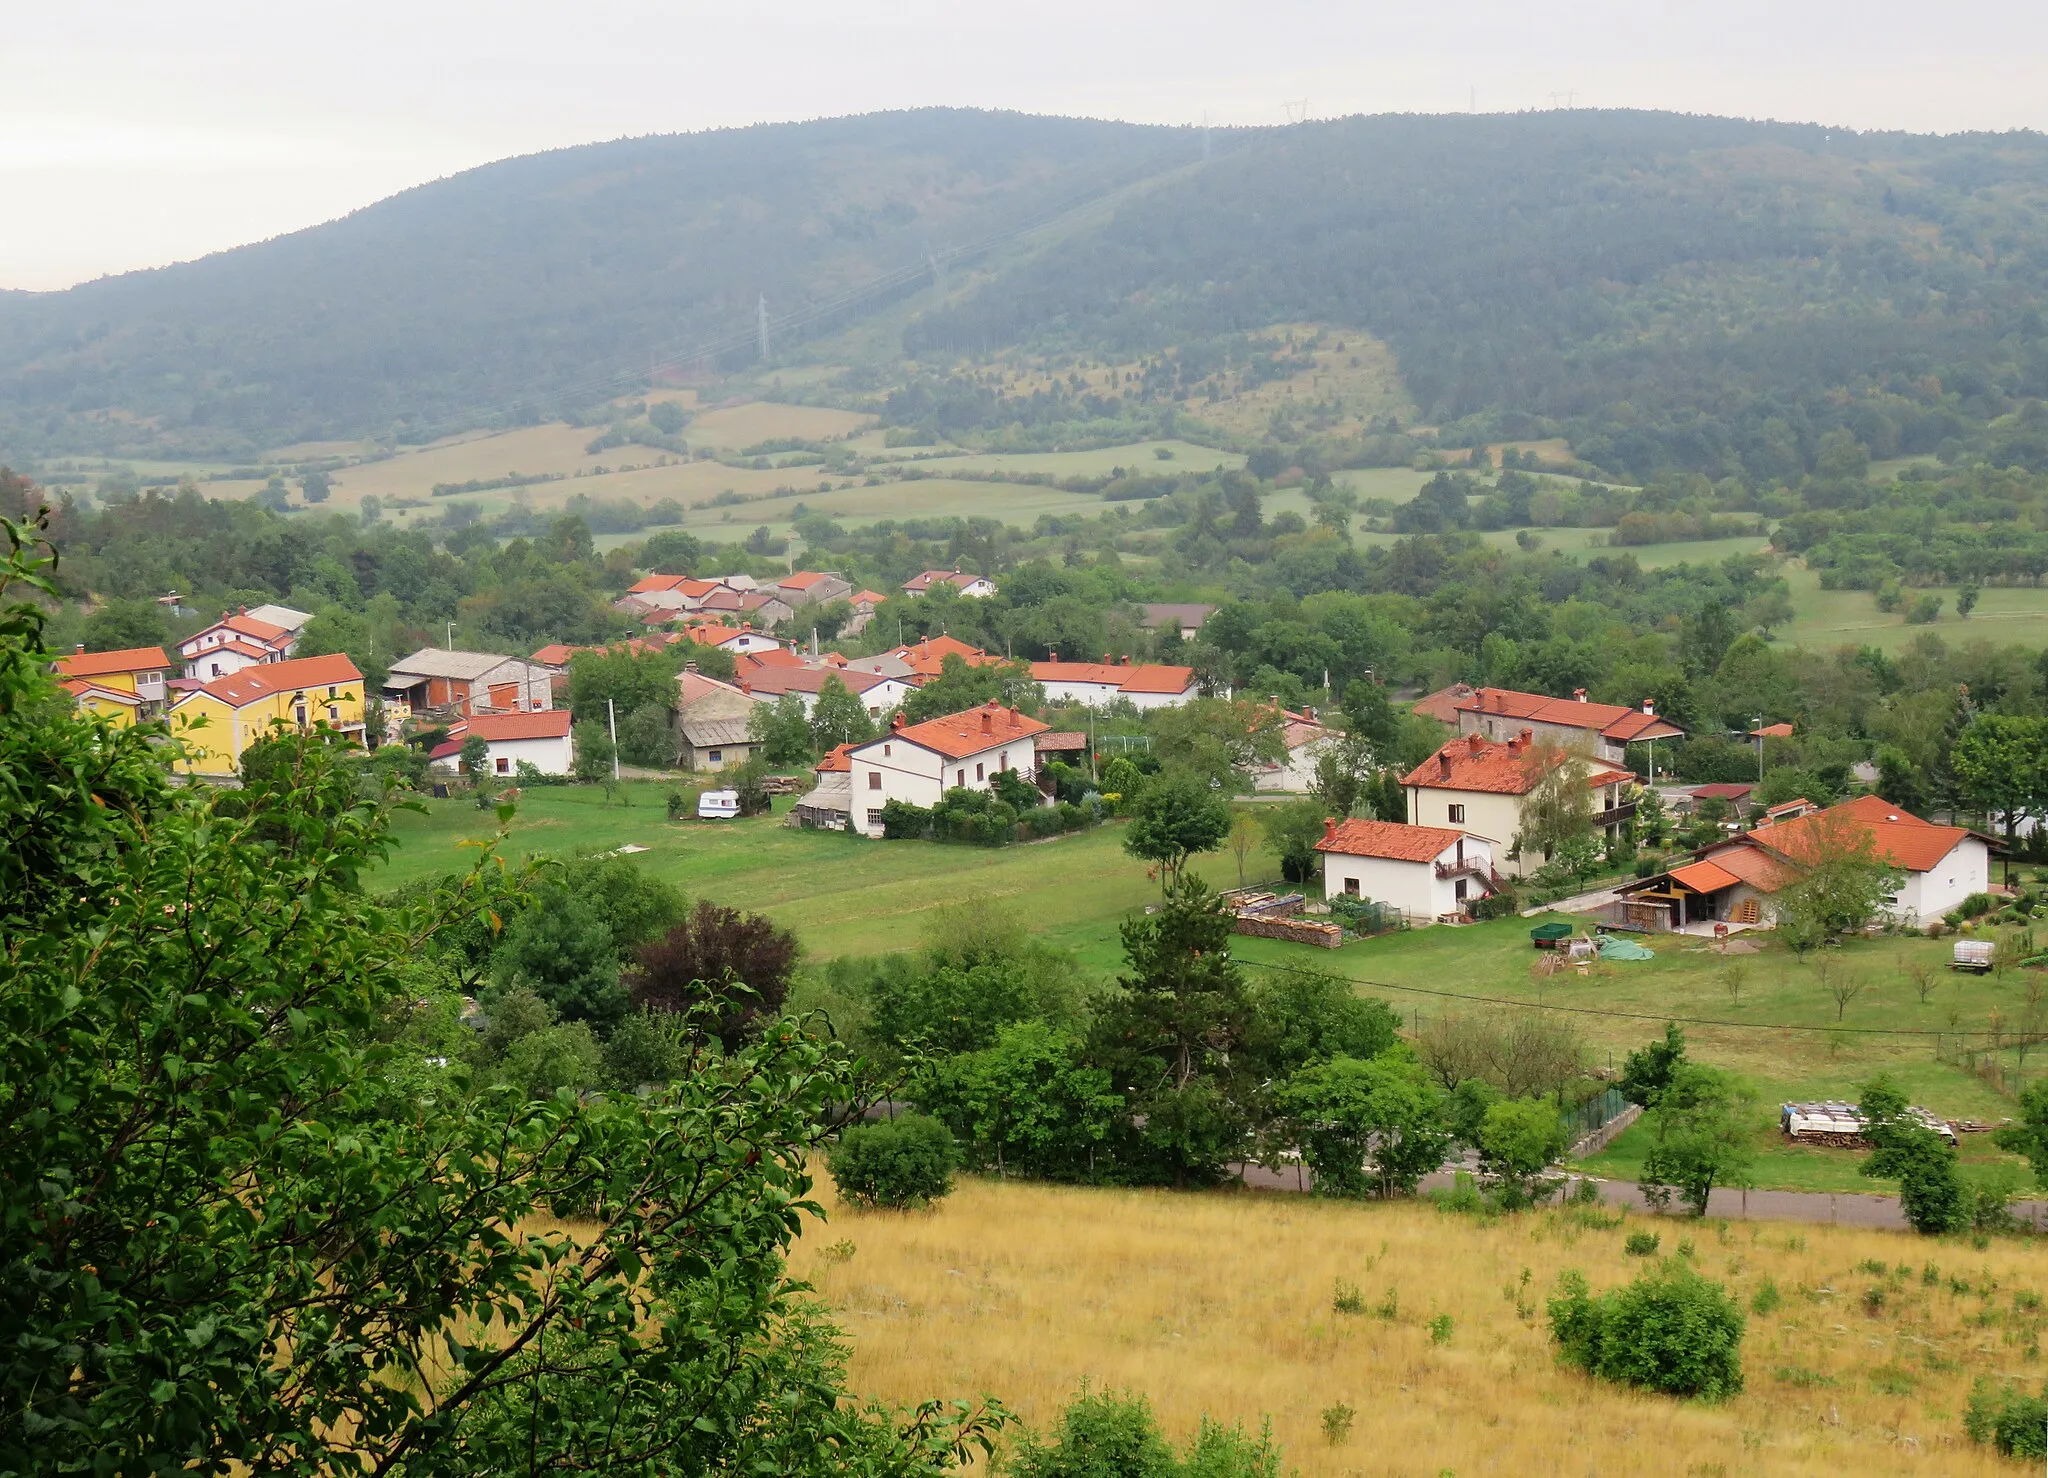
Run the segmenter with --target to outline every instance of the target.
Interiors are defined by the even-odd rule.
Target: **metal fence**
[[[1597,1097],[1582,1104],[1565,1116],[1571,1142],[1575,1144],[1602,1128],[1626,1111],[1630,1105],[1619,1089],[1610,1087]]]

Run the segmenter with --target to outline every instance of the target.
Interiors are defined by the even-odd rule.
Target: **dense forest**
[[[1829,432],[1843,428],[1877,460],[1982,448],[2039,468],[2041,437],[2012,434],[2011,416],[2048,391],[2048,141],[2029,134],[1935,138],[1669,115],[1571,110],[1508,116],[1374,117],[1223,134],[1204,164],[1191,132],[978,112],[927,111],[599,145],[499,163],[408,192],[335,223],[193,263],[40,295],[0,295],[0,447],[17,460],[80,450],[224,451],[319,436],[413,438],[435,430],[577,414],[685,346],[723,340],[750,354],[758,296],[776,313],[843,299],[821,329],[925,290],[902,338],[908,363],[855,363],[837,386],[906,427],[1043,429],[1047,445],[1154,433],[1201,407],[1205,385],[1254,383],[1288,352],[1260,336],[1277,323],[1311,321],[1368,331],[1392,345],[1409,395],[1442,446],[1565,435],[1582,467],[1634,482],[1671,469],[1781,483],[1814,470]],[[1111,394],[1050,385],[1007,397],[974,371],[977,357],[1019,349],[1138,364]],[[918,264],[1125,188],[1114,203],[987,257],[936,302]],[[1401,426],[1354,460],[1406,460]]]

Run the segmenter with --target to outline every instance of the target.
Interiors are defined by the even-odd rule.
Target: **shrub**
[[[1027,1433],[1004,1470],[1018,1478],[1280,1478],[1280,1452],[1267,1429],[1254,1438],[1236,1426],[1225,1426],[1204,1417],[1184,1456],[1178,1459],[1159,1431],[1149,1404],[1142,1397],[1083,1392],[1061,1415],[1057,1445],[1044,1445]],[[1325,1433],[1331,1435],[1330,1415],[1325,1413]],[[1348,1433],[1347,1408],[1341,1427]]]
[[[1973,919],[1991,912],[1998,905],[1998,900],[1987,892],[1978,892],[1967,896],[1957,905],[1951,916],[1963,919]]]
[[[1775,1312],[1782,1303],[1782,1296],[1774,1281],[1767,1278],[1753,1295],[1750,1304],[1751,1312],[1757,1316],[1763,1317]]]
[[[2005,1456],[2038,1459],[2048,1454],[2048,1400],[2024,1395],[2014,1383],[1995,1383],[1988,1377],[1979,1377],[1972,1388],[1964,1418],[1965,1433],[1974,1442],[1992,1445]]]
[[[1348,1440],[1355,1416],[1354,1409],[1340,1402],[1322,1410],[1321,1423],[1326,1441],[1333,1446],[1341,1445]]]
[[[923,1115],[905,1115],[895,1119],[857,1126],[846,1130],[827,1162],[841,1196],[866,1207],[906,1208],[925,1205],[948,1194],[958,1154],[951,1133],[939,1122]]]
[[[882,806],[882,818],[885,840],[922,839],[930,836],[932,827],[932,811],[901,800],[889,800]]]
[[[1549,1307],[1550,1329],[1564,1359],[1597,1378],[1672,1395],[1722,1400],[1742,1390],[1740,1348],[1745,1316],[1724,1289],[1682,1262],[1673,1260],[1623,1288],[1593,1298],[1582,1275],[1568,1271]]]
[[[1521,905],[1519,896],[1511,890],[1505,890],[1474,900],[1470,905],[1468,911],[1473,919],[1481,921],[1512,917],[1520,913]]]
[[[1636,1231],[1629,1234],[1625,1241],[1624,1250],[1626,1255],[1636,1257],[1647,1257],[1656,1255],[1660,1244],[1660,1237],[1657,1233],[1646,1231]]]

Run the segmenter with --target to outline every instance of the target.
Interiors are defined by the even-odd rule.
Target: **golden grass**
[[[847,437],[873,424],[874,416],[826,407],[796,405],[766,401],[752,401],[737,405],[721,407],[700,413],[682,433],[690,442],[734,451],[769,440],[794,437],[819,440]]]
[[[1699,1224],[1631,1218],[1624,1228],[1587,1230],[1560,1212],[1538,1212],[1486,1225],[1415,1204],[1341,1205],[1276,1194],[1187,1195],[967,1181],[938,1209],[910,1215],[837,1211],[799,1243],[794,1267],[818,1286],[852,1340],[854,1387],[894,1401],[994,1393],[1043,1430],[1083,1382],[1145,1394],[1175,1441],[1186,1440],[1204,1413],[1255,1427],[1269,1416],[1289,1464],[1305,1475],[1528,1474],[1993,1474],[2012,1467],[1962,1439],[1959,1419],[1972,1377],[1987,1372],[2039,1382],[2038,1314],[2019,1311],[2013,1296],[2048,1281],[2038,1253],[2020,1243],[1931,1242],[1901,1234],[1772,1223]],[[1644,1265],[1621,1252],[1627,1229],[1659,1230],[1666,1253],[1689,1237],[1699,1266],[1747,1300],[1769,1277],[1785,1296],[1776,1313],[1750,1319],[1744,1346],[1747,1392],[1723,1406],[1702,1406],[1600,1386],[1555,1363],[1541,1308],[1563,1268],[1584,1270],[1597,1290],[1629,1279]],[[1357,1283],[1370,1306],[1397,1292],[1397,1318],[1333,1313],[1336,1280]],[[1349,1442],[1333,1448],[1322,1437],[1320,1412],[1340,1402],[1357,1411]],[[1857,1269],[1868,1259],[1913,1267],[1903,1285]],[[1433,1344],[1428,1321],[1442,1313],[1454,1321],[1448,1344]],[[1866,1312],[1868,1287],[1886,1289],[1883,1309]],[[1924,1286],[1918,1270],[1932,1261],[1942,1281]],[[1972,1293],[1952,1292],[1949,1274],[1969,1280]]]

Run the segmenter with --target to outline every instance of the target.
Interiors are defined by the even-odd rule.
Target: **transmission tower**
[[[1283,102],[1283,111],[1287,122],[1291,124],[1306,121],[1309,115],[1309,100],[1305,98],[1298,100]]]
[[[938,297],[943,299],[946,290],[945,273],[945,264],[931,249],[927,243],[924,252],[925,264],[932,277],[932,281]]]
[[[770,325],[768,308],[764,292],[759,299],[757,310],[757,325],[759,356],[765,362],[770,356]]]

